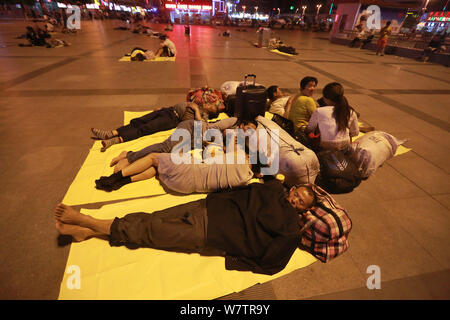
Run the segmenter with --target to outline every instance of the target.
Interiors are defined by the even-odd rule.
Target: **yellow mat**
[[[128,199],[165,194],[166,192],[156,178],[128,184],[118,190],[110,192],[95,189],[95,180],[102,176],[108,176],[113,173],[113,168],[109,167],[111,160],[123,151],[137,151],[152,144],[161,142],[168,138],[175,129],[159,132],[149,136],[144,136],[139,139],[120,144],[114,145],[104,152],[100,152],[101,146],[100,141],[96,141],[90,151],[86,159],[64,197],[63,202],[68,205],[77,205]],[[147,114],[152,111],[134,112],[124,111],[124,124],[128,124],[131,119]],[[397,156],[412,150],[401,145],[394,156]],[[226,113],[221,113],[219,117],[214,120],[219,120],[227,118]],[[271,118],[271,113],[266,113],[266,117]],[[361,132],[358,137],[364,134]]]
[[[270,52],[276,53],[281,55],[290,56],[296,56],[294,55],[282,52],[276,49],[273,50],[270,50]]]
[[[103,176],[108,176],[113,173],[113,168],[109,167],[111,160],[123,151],[137,151],[152,144],[161,142],[168,138],[175,129],[170,130],[162,131],[149,136],[145,136],[125,143],[113,145],[104,152],[99,151],[102,146],[100,141],[95,141],[85,161],[76,176],[63,199],[63,203],[70,205],[77,205],[128,199],[165,194],[164,189],[156,178],[128,184],[118,190],[110,192],[95,189],[95,180]],[[129,124],[131,119],[145,115],[153,111],[133,112],[124,111],[124,125]],[[217,119],[211,120],[213,121],[227,118],[226,114],[222,113]]]
[[[297,249],[285,269],[272,276],[256,274],[251,272],[233,271],[226,271],[224,257],[207,257],[196,254],[177,253],[145,248],[130,250],[125,247],[110,247],[107,241],[93,238],[83,242],[72,244],[66,267],[66,271],[60,287],[59,299],[158,299],[181,300],[214,299],[234,292],[238,292],[258,283],[263,283],[274,279],[300,268],[306,267],[317,260],[309,253]],[[92,215],[97,218],[110,219],[134,212],[151,212],[206,197],[204,194],[178,197],[173,195],[165,195],[150,199],[133,200],[105,206],[98,210],[83,210],[82,212]],[[76,275],[72,270],[71,266],[77,266],[79,271],[80,289],[73,288],[70,284]]]
[[[174,62],[176,57],[175,56],[173,57],[158,57],[151,60],[150,60],[147,59],[142,62],[160,62],[169,61]],[[129,56],[124,56],[118,60],[120,61],[118,62],[131,62],[131,57]]]

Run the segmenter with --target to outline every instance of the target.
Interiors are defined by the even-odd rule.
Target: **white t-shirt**
[[[349,120],[349,127],[344,131],[338,131],[337,122],[333,116],[334,106],[319,107],[312,115],[306,129],[307,132],[313,132],[318,125],[320,133],[321,146],[327,149],[334,149],[341,150],[350,144],[350,136],[353,137],[359,135],[359,127],[356,113],[352,111]]]
[[[284,117],[285,109],[287,103],[290,97],[291,96],[286,96],[279,98],[272,102],[270,106],[269,112],[275,114],[277,114]]]
[[[175,45],[170,39],[166,39],[161,45],[161,47],[167,46],[171,52],[175,55],[176,55],[177,51]]]

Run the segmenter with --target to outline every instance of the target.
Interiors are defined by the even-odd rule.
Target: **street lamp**
[[[319,13],[320,9],[322,5],[320,4],[318,4],[317,7],[317,16]]]
[[[246,6],[244,5],[242,6],[243,10],[244,15],[245,13]]]
[[[305,11],[307,7],[308,6],[302,6],[303,12],[302,11],[302,16],[306,15],[305,14]]]
[[[277,8],[278,11],[278,15],[280,15],[280,8]]]
[[[424,1],[425,3],[422,9],[424,11],[425,11],[429,2],[429,0]]]

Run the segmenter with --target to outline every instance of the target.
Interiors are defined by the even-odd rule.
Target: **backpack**
[[[347,154],[342,151],[323,150],[317,153],[317,156],[320,163],[320,173],[316,180],[316,184],[324,189],[328,192],[334,194],[346,193],[350,192],[361,183],[362,177],[357,167]]]
[[[313,189],[318,199],[316,205],[301,215],[301,223],[303,227],[301,233],[300,248],[307,251],[322,262],[326,263],[346,251],[348,247],[348,237],[352,227],[352,222],[346,211],[325,191],[316,185],[309,184],[308,186]]]

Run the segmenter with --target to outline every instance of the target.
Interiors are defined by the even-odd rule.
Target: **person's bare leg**
[[[151,168],[154,162],[155,155],[154,154],[150,154],[140,159],[139,159],[128,166],[126,168],[122,169],[122,176],[124,177],[129,176],[133,176],[142,173],[148,169]]]
[[[92,230],[88,228],[84,228],[76,225],[67,224],[56,221],[55,224],[57,231],[62,235],[68,235],[72,236],[74,240],[78,242],[83,241],[89,238],[97,236],[100,236],[100,234],[95,232]]]
[[[130,164],[127,159],[123,159],[119,161],[114,168],[114,173],[118,173],[116,172],[120,171],[130,165]]]
[[[96,219],[90,216],[83,214],[76,210],[71,207],[61,203],[56,206],[54,213],[54,217],[56,221],[64,224],[75,225],[85,228],[88,228],[95,232],[97,236],[109,235],[111,226],[114,220],[112,219],[108,220],[104,220]]]
[[[124,151],[120,153],[117,157],[113,158],[110,164],[110,167],[112,167],[117,164],[120,160],[125,159],[126,159],[127,151]]]
[[[156,168],[152,166],[143,172],[135,175],[131,176],[131,181],[134,182],[145,180],[153,178],[156,174]]]

